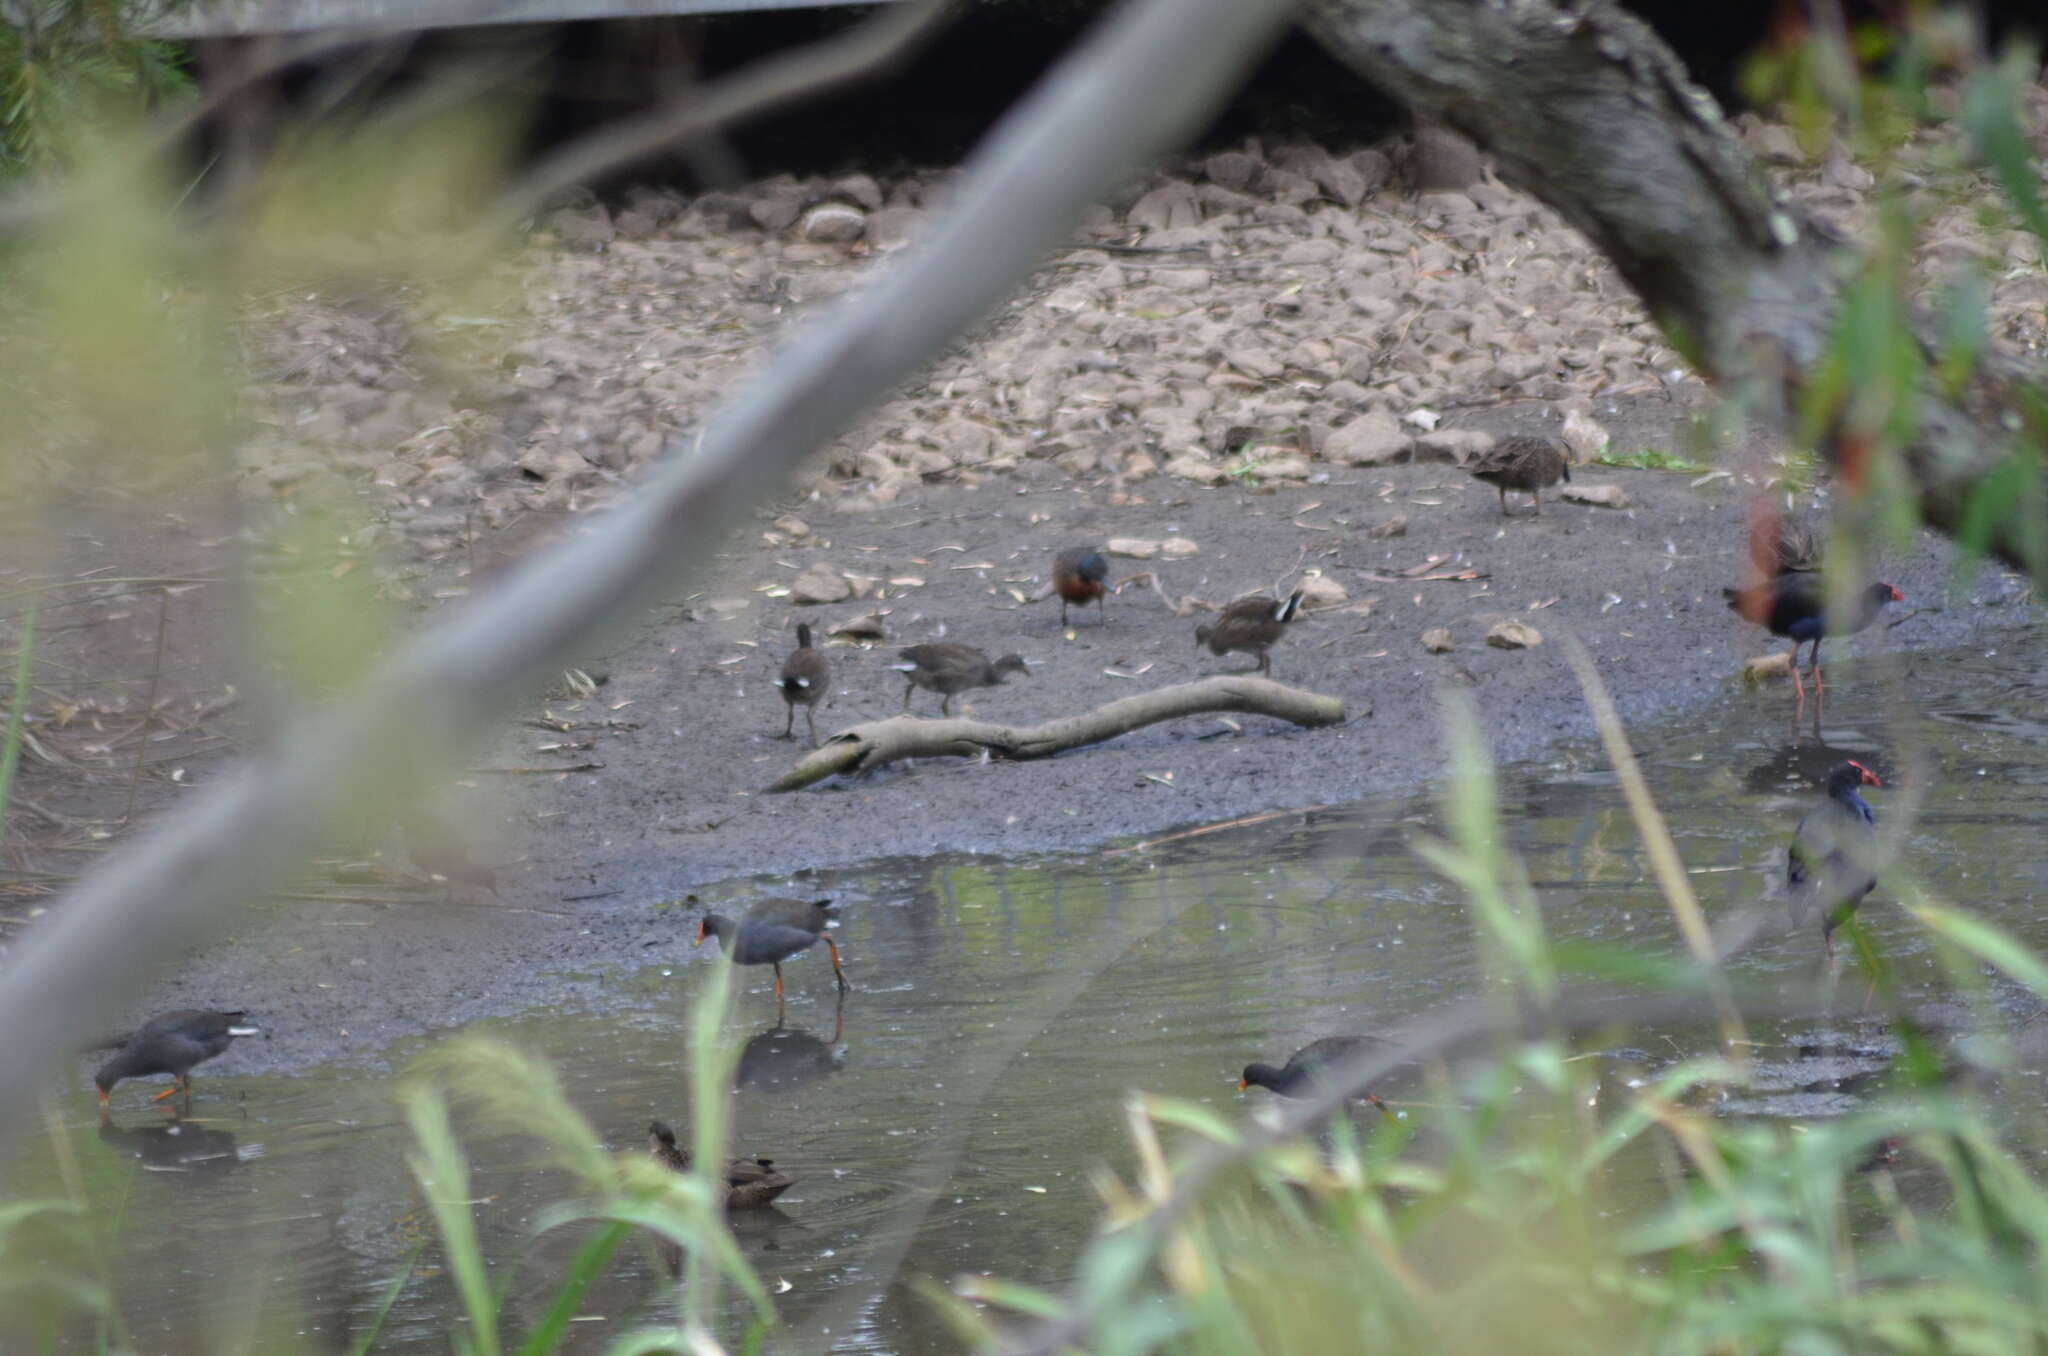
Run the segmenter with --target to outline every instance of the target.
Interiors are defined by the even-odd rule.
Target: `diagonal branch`
[[[1784,202],[1706,93],[1651,28],[1606,0],[1305,0],[1308,23],[1328,50],[1373,83],[1469,137],[1494,157],[1504,175],[1548,203],[1606,253],[1678,350],[1717,386],[1757,391],[1761,408],[1783,426],[1806,392],[1824,383],[1823,366],[1857,261],[1851,250],[1810,223]],[[2039,374],[1993,357],[1959,395],[1926,380],[1917,394],[1918,429],[1903,456],[1925,520],[1951,535],[1970,529],[1972,512],[1985,515],[1989,549],[2009,564],[2040,573],[2048,564],[2048,492],[2040,448],[2015,437],[2048,407]],[[1855,481],[1876,432],[1836,414],[1820,449],[1846,478]],[[1994,478],[2013,492],[1988,503],[1975,493]],[[1938,349],[1938,329],[1930,321],[1917,327],[1924,350]]]
[[[895,271],[807,332],[715,418],[696,447],[675,449],[630,502],[590,534],[530,561],[495,591],[417,639],[326,712],[286,732],[277,745],[80,880],[64,903],[13,951],[0,993],[0,1087],[36,1086],[76,1031],[101,1027],[136,989],[220,924],[227,906],[261,892],[318,842],[332,814],[353,799],[397,797],[482,735],[539,670],[596,639],[651,591],[707,559],[730,526],[826,438],[937,354],[1026,274],[1082,210],[1130,170],[1189,135],[1278,32],[1288,10],[1282,0],[1141,0],[1107,21],[999,125],[968,167],[956,203]],[[14,1146],[26,1101],[10,1104],[0,1137]]]

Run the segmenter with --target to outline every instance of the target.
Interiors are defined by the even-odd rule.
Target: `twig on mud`
[[[1107,857],[1119,856],[1148,851],[1157,847],[1229,830],[1246,827],[1296,815],[1306,815],[1335,808],[1327,805],[1311,806],[1267,811],[1203,825],[1153,838],[1136,844],[1104,849],[1100,855]]]
[[[577,764],[549,767],[528,766],[524,767],[478,767],[469,770],[476,775],[519,776],[593,772],[604,769],[605,764],[594,762],[586,762]]]

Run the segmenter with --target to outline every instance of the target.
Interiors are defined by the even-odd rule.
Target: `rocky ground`
[[[1604,262],[1548,211],[1486,177],[1465,193],[1410,195],[1397,182],[1398,152],[1249,145],[1151,174],[1099,209],[1009,305],[815,462],[787,499],[735,528],[715,579],[651,612],[613,652],[580,666],[603,684],[542,699],[447,797],[505,881],[504,896],[441,906],[415,887],[386,826],[369,826],[361,855],[274,909],[270,927],[209,951],[141,1005],[244,1003],[277,1015],[257,1059],[286,1066],[560,995],[567,971],[641,960],[678,931],[651,906],[731,876],[823,871],[895,852],[1060,850],[1275,807],[1333,801],[1433,774],[1440,689],[1469,688],[1502,758],[1590,730],[1555,641],[1569,631],[1591,647],[1633,719],[1668,713],[1723,689],[1758,638],[1723,609],[1717,590],[1737,577],[1745,502],[1789,473],[1777,448],[1701,441],[1701,394]],[[497,301],[462,309],[426,292],[275,293],[254,307],[242,489],[260,508],[338,514],[334,553],[424,611],[623,494],[670,440],[688,436],[796,324],[884,268],[952,185],[937,172],[899,180],[774,181],[690,200],[662,188],[557,207],[521,255],[499,266]],[[1210,605],[1307,581],[1315,607],[1275,654],[1276,677],[1345,700],[1345,726],[1298,732],[1258,718],[1183,722],[1031,766],[920,765],[778,798],[759,790],[792,756],[771,682],[797,621],[861,636],[831,645],[836,691],[821,728],[895,711],[894,648],[939,636],[1026,655],[1033,676],[970,697],[983,718],[1032,721],[1244,662],[1196,652],[1191,630]],[[1949,644],[2028,617],[2023,591],[1997,574],[1951,591],[1942,548],[1926,543],[1883,564],[1911,601],[1862,646]],[[1960,203],[1935,232],[1928,267],[1957,251],[2000,265],[1992,315],[2005,342],[2038,352],[2047,287],[2031,237],[1979,229]],[[1583,458],[1567,501],[1509,519],[1459,465],[1510,431],[1559,435]],[[186,662],[92,709],[101,725],[149,711],[188,734],[218,713],[226,671],[195,620]],[[1043,594],[1052,551],[1120,540],[1108,622],[1089,611],[1063,632]],[[1793,176],[1807,207],[1854,230],[1867,214],[1867,176],[1829,155]],[[118,837],[118,746],[88,790],[60,806],[69,849]],[[242,724],[140,779],[145,811],[205,782],[248,733]],[[193,529],[179,557],[201,588],[227,560],[224,540]],[[120,644],[133,661],[156,628],[123,593]],[[1776,161],[1798,153],[1784,129],[1754,123],[1746,134]],[[1506,621],[1530,630],[1516,649],[1488,642]],[[1677,465],[1674,471],[1600,466],[1601,456]]]

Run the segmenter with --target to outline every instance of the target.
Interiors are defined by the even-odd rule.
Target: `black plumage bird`
[[[1240,1092],[1254,1086],[1264,1087],[1282,1097],[1292,1099],[1308,1097],[1319,1091],[1329,1071],[1355,1059],[1367,1050],[1383,1044],[1373,1038],[1360,1036],[1335,1036],[1317,1039],[1294,1053],[1282,1067],[1254,1061],[1243,1068],[1239,1084]],[[1350,1100],[1367,1102],[1386,1110],[1381,1098],[1368,1091],[1352,1094]]]
[[[784,996],[780,962],[796,956],[822,939],[828,947],[840,992],[848,988],[835,942],[826,931],[833,901],[771,897],[757,900],[736,921],[711,912],[701,918],[695,941],[697,945],[715,934],[728,960],[739,965],[769,964],[773,967],[777,1000]]]
[[[1826,636],[1854,634],[1870,627],[1887,604],[1904,601],[1902,593],[1888,582],[1873,582],[1862,592],[1851,615],[1841,616],[1828,612],[1825,584],[1821,576],[1810,573],[1786,573],[1745,589],[1723,588],[1722,593],[1730,609],[1739,616],[1793,642],[1791,656],[1795,687],[1802,701],[1806,692],[1799,675],[1798,656],[1800,645],[1811,643],[1808,668],[1813,675],[1817,693],[1825,690],[1818,657],[1821,642]]]
[[[100,1107],[106,1108],[112,1088],[124,1079],[171,1074],[173,1085],[150,1097],[153,1103],[183,1092],[189,1098],[191,1069],[224,1053],[237,1037],[259,1034],[259,1028],[245,1022],[246,1011],[175,1010],[156,1015],[118,1043],[121,1049],[98,1069],[94,1076]]]
[[[1816,908],[1820,911],[1824,945],[1832,955],[1832,932],[1846,921],[1875,886],[1876,840],[1873,809],[1860,793],[1863,786],[1883,786],[1878,777],[1865,766],[1850,759],[1834,769],[1827,782],[1827,798],[1802,816],[1787,853],[1787,905],[1794,927],[1804,926]]]
[[[1106,609],[1108,561],[1099,550],[1089,547],[1074,547],[1060,552],[1054,559],[1052,575],[1053,588],[1062,601],[1061,627],[1067,626],[1068,605],[1084,606],[1090,602],[1099,602],[1102,623],[1106,625]]]
[[[804,707],[811,740],[814,748],[818,741],[813,710],[830,691],[831,667],[823,652],[813,647],[811,626],[801,622],[796,628],[797,648],[785,659],[778,681],[778,688],[788,709],[783,739],[792,737],[794,712],[800,704]]]

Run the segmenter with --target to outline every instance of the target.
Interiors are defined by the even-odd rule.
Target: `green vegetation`
[[[191,87],[177,45],[140,33],[137,20],[174,7],[135,0],[18,0],[0,12],[0,181],[73,165],[86,138],[130,121],[137,113],[188,93]]]
[[[1595,465],[1634,469],[1668,471],[1693,474],[1702,473],[1711,469],[1708,465],[1684,456],[1648,446],[1631,452],[1616,451],[1611,446],[1591,461]]]

